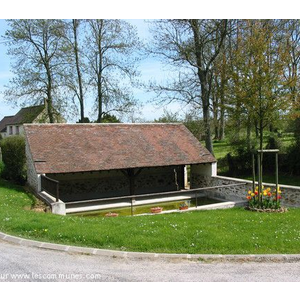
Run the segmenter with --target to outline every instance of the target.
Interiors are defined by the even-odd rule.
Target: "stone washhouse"
[[[97,199],[177,191],[198,187],[199,178],[216,176],[216,159],[210,153],[193,135],[183,124],[169,124],[151,123],[149,124],[28,124],[24,125],[26,144],[28,183],[37,195],[46,195],[52,206],[52,212],[61,214],[65,214],[65,205],[71,202],[77,202]],[[187,166],[190,166],[190,186],[188,186]]]

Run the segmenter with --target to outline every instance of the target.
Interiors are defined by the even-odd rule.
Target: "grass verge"
[[[63,244],[131,251],[203,254],[207,253],[216,254],[272,254],[287,253],[294,254],[300,252],[300,209],[290,209],[288,213],[281,214],[271,213],[255,213],[239,208],[221,210],[178,213],[163,215],[128,217],[106,218],[101,217],[95,218],[68,216],[60,216],[47,213],[40,213],[30,210],[34,201],[32,196],[19,187],[0,179],[0,231],[20,237]]]

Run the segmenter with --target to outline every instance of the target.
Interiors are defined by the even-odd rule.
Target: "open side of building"
[[[59,203],[79,202],[88,200],[166,192],[179,191],[187,188],[187,166],[190,166],[190,182],[191,188],[197,188],[197,176],[201,174],[207,176],[216,175],[216,160],[200,143],[184,125],[180,124],[157,124],[28,124],[24,125],[26,141],[26,148],[28,176],[28,183],[38,195],[43,191],[59,199]]]

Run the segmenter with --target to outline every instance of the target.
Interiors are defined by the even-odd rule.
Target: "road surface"
[[[170,261],[159,259],[154,259],[112,258],[93,255],[73,254],[69,253],[23,246],[0,240],[0,282],[45,282],[70,281],[74,282],[78,281],[109,282],[233,282],[256,282],[265,281],[296,282],[300,282],[300,262],[288,263],[283,263],[267,262],[259,263],[249,262],[245,263],[237,262],[215,262],[209,263],[183,260],[177,261]]]

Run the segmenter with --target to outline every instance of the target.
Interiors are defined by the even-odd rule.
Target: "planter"
[[[120,214],[117,213],[114,213],[108,212],[110,213],[105,214],[105,217],[116,217]]]
[[[161,213],[163,209],[162,207],[153,207],[155,208],[151,208],[151,213]]]
[[[288,211],[287,208],[283,207],[282,207],[278,209],[272,209],[268,208],[262,209],[260,208],[246,207],[246,209],[251,211],[258,212],[276,213],[283,213]]]
[[[187,210],[188,208],[188,206],[183,206],[178,208],[180,209],[178,210]]]

